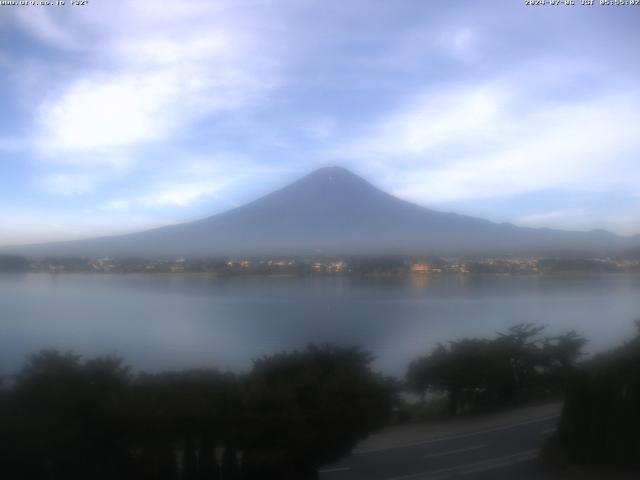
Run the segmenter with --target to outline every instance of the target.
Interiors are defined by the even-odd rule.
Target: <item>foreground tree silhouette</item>
[[[640,438],[637,433],[640,429],[640,321],[637,321],[638,333],[635,338],[615,350],[596,356],[572,374],[568,385],[565,402],[556,439],[556,446],[570,462],[586,465],[598,466],[631,467],[640,468]]]
[[[383,424],[389,412],[390,395],[383,379],[370,371],[371,356],[359,350],[330,347],[310,347],[301,352],[285,353],[257,360],[250,374],[241,377],[211,369],[202,369],[132,376],[120,359],[107,357],[83,361],[75,354],[46,351],[29,358],[10,386],[0,389],[0,473],[10,480],[129,480],[225,480],[287,478],[314,478],[317,466],[347,454],[358,440]]]
[[[544,327],[528,324],[518,324],[493,339],[479,339],[469,338],[451,342],[447,345],[440,344],[428,355],[417,359],[410,364],[406,374],[406,383],[409,388],[423,397],[429,392],[442,393],[448,395],[450,415],[455,415],[475,409],[493,407],[527,401],[536,396],[561,392],[566,378],[580,356],[585,340],[574,332],[555,337],[542,337]]]
[[[358,441],[384,425],[391,409],[391,397],[383,379],[370,370],[372,355],[355,348],[321,347],[310,346],[303,351],[265,357],[255,362],[247,384],[247,418],[250,426],[244,439],[245,448],[243,463],[244,479],[312,479],[317,477],[316,469],[321,465],[336,460],[349,453]]]
[[[132,384],[134,417],[138,419],[136,432],[133,436],[138,449],[143,470],[140,474],[145,478],[178,478],[189,480],[204,478],[214,480],[220,476],[220,466],[215,455],[215,447],[227,448],[233,441],[236,429],[240,427],[242,408],[242,400],[240,386],[235,376],[212,369],[201,369],[141,376]]]
[[[16,478],[80,479],[89,476],[97,479],[110,478],[126,469],[128,459],[126,435],[121,408],[124,404],[127,391],[128,370],[119,359],[111,358],[96,359],[82,366],[77,355],[47,351],[29,358],[21,372],[16,376],[16,383],[8,406],[9,426],[13,443],[13,454],[7,462],[8,470]]]

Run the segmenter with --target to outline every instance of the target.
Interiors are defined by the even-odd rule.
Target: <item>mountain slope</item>
[[[485,253],[546,253],[577,252],[602,253],[632,246],[631,240],[602,231],[580,232],[524,228],[508,224],[498,224],[472,217],[435,211],[401,200],[382,191],[349,171],[338,166],[318,170],[286,187],[243,206],[202,220],[132,234],[88,240],[29,246],[13,250],[34,255],[61,255],[114,256],[131,255],[154,256],[197,256],[270,254],[337,253],[424,253],[447,254]]]

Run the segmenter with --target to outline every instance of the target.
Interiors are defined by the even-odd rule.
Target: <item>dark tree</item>
[[[533,398],[560,393],[564,385],[564,381],[580,356],[585,340],[574,332],[556,337],[542,337],[543,327],[527,324],[519,324],[491,339],[464,339],[439,346],[428,355],[418,358],[411,363],[406,373],[406,383],[410,389],[424,398],[427,392],[441,393],[448,395],[451,415],[456,415],[481,408],[488,408],[528,401]]]
[[[371,355],[356,348],[321,347],[309,346],[306,350],[265,357],[255,362],[248,384],[247,409],[249,424],[245,441],[245,472],[248,478],[315,478],[317,466],[336,460],[350,452],[359,440],[383,426],[389,414],[391,398],[383,379],[370,370]]]
[[[84,478],[88,475],[95,479],[110,478],[118,474],[123,477],[128,465],[127,445],[121,408],[125,402],[128,371],[118,359],[109,358],[97,359],[82,365],[79,357],[69,353],[64,354],[49,351],[30,357],[17,377],[13,393],[12,417],[16,423],[16,446],[22,453],[15,457],[20,465],[15,468],[27,469],[30,473],[24,478],[63,478],[67,479]]]
[[[226,480],[284,478],[313,478],[319,465],[349,453],[357,441],[383,424],[389,412],[388,384],[368,368],[372,357],[360,350],[329,347],[310,347],[302,352],[285,353],[258,360],[249,376],[241,377],[211,369],[203,369],[132,376],[120,359],[107,357],[84,361],[75,354],[46,351],[29,358],[10,386],[0,389],[0,468],[3,478],[26,480],[77,480],[89,478],[99,480]]]
[[[580,464],[608,467],[631,467],[640,468],[640,438],[637,433],[640,429],[640,333],[635,338],[624,345],[610,352],[598,355],[581,368],[573,373],[569,382],[557,437],[558,446],[570,461]]]

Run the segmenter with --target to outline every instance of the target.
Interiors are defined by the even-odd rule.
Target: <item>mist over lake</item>
[[[137,369],[156,370],[208,365],[235,370],[246,370],[256,357],[286,349],[301,348],[310,342],[360,346],[376,354],[375,367],[388,374],[401,375],[409,362],[439,342],[467,336],[489,336],[519,322],[534,322],[548,325],[549,335],[573,329],[590,339],[587,351],[592,352],[615,346],[634,332],[633,320],[640,317],[640,275],[475,276],[471,275],[409,276],[401,278],[307,277],[244,277],[222,278],[199,275],[162,275],[6,274],[0,276],[0,304],[3,310],[0,325],[0,373],[16,370],[26,355],[45,348],[70,349],[82,355],[111,354],[122,356]]]

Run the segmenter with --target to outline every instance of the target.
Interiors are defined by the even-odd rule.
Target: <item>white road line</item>
[[[461,476],[487,471],[532,460],[537,457],[538,450],[529,450],[513,454],[494,458],[474,463],[430,471],[421,472],[403,476],[389,478],[385,480],[444,480],[452,475]]]
[[[474,432],[470,432],[462,434],[441,437],[436,439],[415,442],[379,448],[375,448],[353,452],[352,455],[360,455],[409,447],[425,445],[447,441],[460,439],[494,432],[507,430],[527,425],[538,423],[557,418],[561,415],[558,414],[557,414],[517,423]]]
[[[352,468],[350,467],[335,467],[337,468],[321,469],[316,471],[319,473],[330,473],[337,472],[348,471]]]
[[[478,445],[475,446],[442,452],[426,455],[424,457],[425,459],[441,457],[454,454],[461,453],[478,450],[487,447],[487,445]]]

